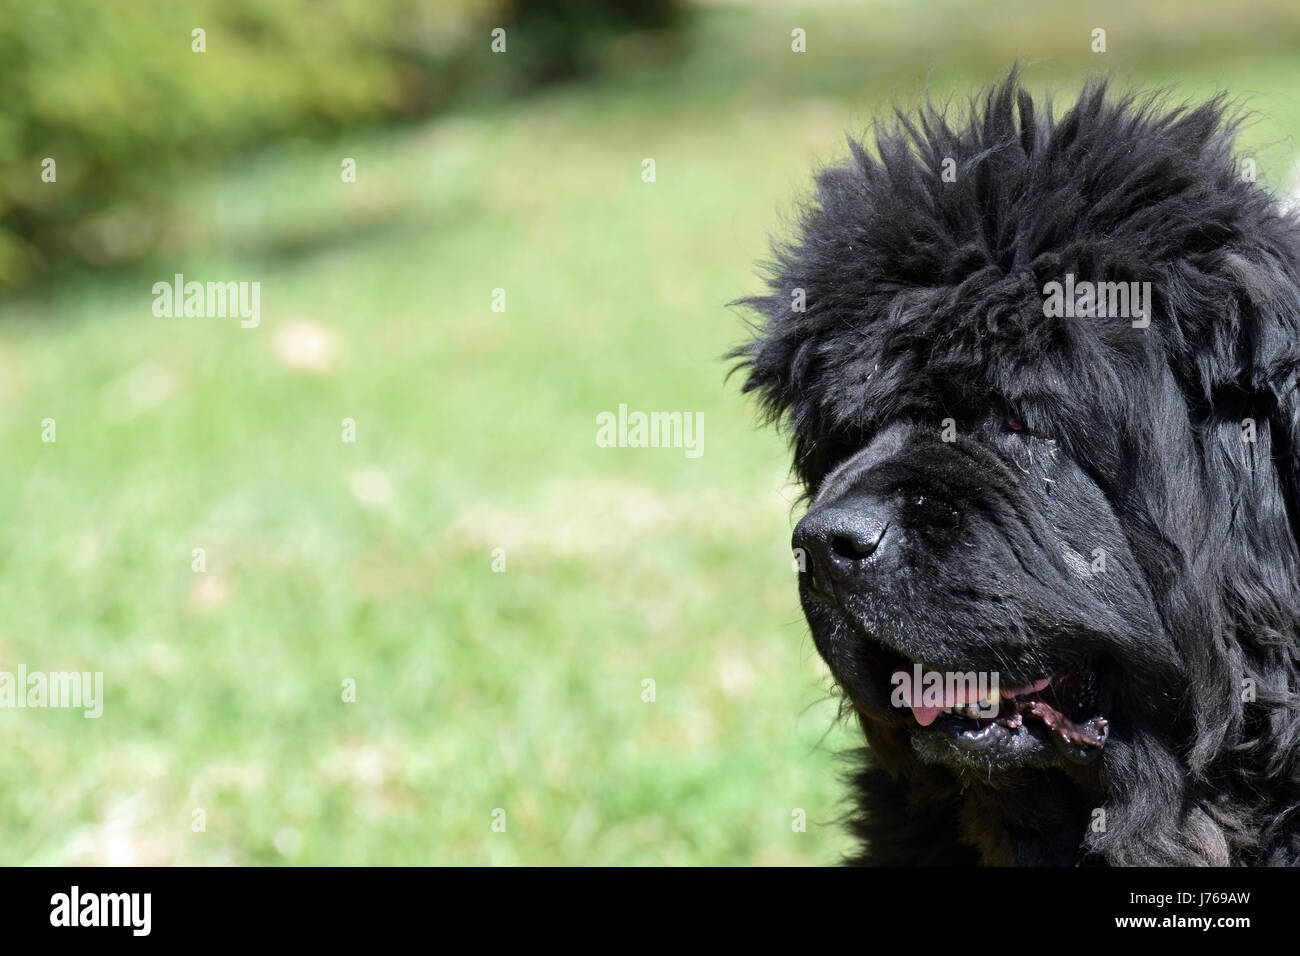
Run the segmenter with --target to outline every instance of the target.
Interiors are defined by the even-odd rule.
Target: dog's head
[[[1114,781],[1147,772],[1169,793],[1249,759],[1266,762],[1279,736],[1296,733],[1294,705],[1278,707],[1296,685],[1297,554],[1300,337],[1300,230],[1234,157],[1222,101],[1168,112],[1154,99],[1112,98],[1096,83],[1060,118],[1039,112],[1013,76],[954,123],[932,108],[877,135],[875,156],[851,141],[852,160],[823,172],[793,242],[778,247],[768,295],[742,300],[762,315],[754,341],[737,352],[768,411],[788,427],[810,507],[793,534],[801,600],[818,649],[867,730],[877,759],[896,772],[920,762],[1007,786],[1041,768],[1057,768],[1102,796]]]

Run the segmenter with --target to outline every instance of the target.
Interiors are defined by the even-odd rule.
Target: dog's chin
[[[836,649],[828,659],[833,674],[863,721],[870,738],[872,727],[895,738],[904,737],[914,756],[924,763],[978,772],[991,781],[997,774],[1017,770],[1054,767],[1078,770],[1094,765],[1102,755],[1110,731],[1112,698],[1105,666],[1092,657],[1058,665],[1047,674],[1021,673],[1013,684],[1002,672],[997,700],[945,708],[937,714],[898,704],[891,679],[899,670],[911,673],[919,663],[862,634],[861,628],[836,627],[836,637],[828,645],[818,640],[819,647]],[[921,665],[921,671],[990,672],[973,662]]]
[[[928,727],[913,726],[906,729],[913,754],[922,762],[949,767],[956,770],[972,770],[987,775],[1015,770],[1059,766],[1063,760],[1045,727],[1041,724],[1024,722],[1014,729],[990,720],[985,726],[972,726],[969,719],[944,715]]]

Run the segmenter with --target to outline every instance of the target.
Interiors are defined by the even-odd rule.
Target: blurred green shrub
[[[518,92],[542,81],[583,73],[594,62],[593,51],[610,33],[631,27],[669,25],[676,5],[668,0],[551,0],[217,0],[104,2],[100,0],[0,0],[0,286],[19,287],[70,263],[109,265],[134,259],[159,245],[166,221],[157,208],[161,185],[184,172],[285,137],[322,135],[347,124],[425,113],[466,95]],[[511,44],[499,70],[484,70],[492,26],[506,26]],[[42,162],[54,159],[56,181],[42,181]],[[205,53],[193,51],[195,29],[204,30]]]
[[[511,34],[517,39],[512,52],[512,75],[516,86],[530,87],[599,71],[628,51],[616,41],[622,35],[652,33],[670,41],[685,12],[675,0],[514,0],[510,5]]]

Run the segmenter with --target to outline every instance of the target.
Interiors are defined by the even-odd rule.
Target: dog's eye
[[[1031,429],[1019,418],[1014,413],[1007,413],[1004,420],[1004,426],[1007,431],[1045,440],[1051,440],[1052,436],[1046,431]]]

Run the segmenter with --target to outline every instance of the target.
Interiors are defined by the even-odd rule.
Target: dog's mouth
[[[1093,673],[1067,670],[1024,686],[999,688],[997,700],[965,701],[959,686],[951,697],[951,705],[943,708],[909,705],[918,725],[955,737],[964,748],[975,751],[1001,749],[1027,724],[1035,722],[1042,727],[1060,755],[1075,763],[1089,763],[1100,755],[1108,737],[1108,720],[1094,711],[1095,697]]]
[[[882,649],[876,656],[874,672],[890,674],[891,702],[909,711],[905,722],[927,751],[944,739],[955,749],[971,757],[1020,757],[1049,744],[1062,759],[1077,765],[1093,763],[1101,754],[1109,735],[1109,721],[1105,714],[1102,671],[1090,661],[1056,669],[1049,677],[1014,685],[998,679],[995,673],[965,672],[981,677],[974,685],[942,682],[941,675]],[[897,659],[880,661],[881,654]]]

